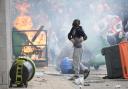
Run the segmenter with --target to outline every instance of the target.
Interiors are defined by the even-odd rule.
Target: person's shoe
[[[86,69],[84,71],[84,78],[85,80],[88,76],[90,72],[90,70]]]
[[[80,77],[76,75],[75,75],[70,78],[68,79],[70,80],[74,80]]]

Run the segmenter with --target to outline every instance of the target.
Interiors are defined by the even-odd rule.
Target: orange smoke
[[[16,8],[19,12],[21,14],[27,14],[28,12],[29,7],[30,9],[30,5],[27,1],[25,2],[16,4]]]

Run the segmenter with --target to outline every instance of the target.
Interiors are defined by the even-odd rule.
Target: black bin
[[[107,72],[107,77],[111,79],[118,78],[122,78],[123,76],[121,64],[121,60],[120,55],[119,46],[118,45],[114,45],[112,46],[103,48],[101,52],[103,53],[101,54],[105,56],[105,57]]]

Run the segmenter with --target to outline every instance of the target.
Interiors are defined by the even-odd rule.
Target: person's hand
[[[73,39],[69,40],[73,43],[76,41]]]
[[[84,41],[83,37],[82,37],[78,40],[80,40],[80,42]]]

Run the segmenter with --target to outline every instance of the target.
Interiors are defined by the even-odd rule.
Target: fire
[[[32,58],[35,54],[33,54],[34,52],[34,50],[41,49],[45,48],[45,46],[41,46],[41,45],[45,45],[46,43],[46,33],[44,32],[40,32],[34,40],[32,40],[33,38],[36,34],[38,30],[36,31],[26,31],[29,30],[33,30],[33,24],[31,16],[27,15],[28,11],[29,7],[30,9],[30,4],[26,3],[28,2],[24,2],[19,4],[18,5],[17,3],[16,8],[19,12],[19,16],[17,16],[13,23],[13,25],[16,29],[20,31],[24,31],[24,34],[26,34],[28,38],[29,42],[26,42],[26,44],[24,44],[28,46],[25,46],[22,48],[22,54],[23,54],[27,55],[32,54]],[[35,60],[34,57],[33,60]]]
[[[29,54],[33,53],[34,48],[30,46],[25,46],[22,48],[22,52],[28,55]]]
[[[29,7],[30,9],[30,4],[26,3],[28,2],[24,2],[20,4],[19,3],[16,5],[16,9],[19,11],[20,15],[17,17],[16,18],[14,22],[13,21],[13,26],[18,30],[32,30],[33,26],[32,19],[31,17],[27,15],[28,11]],[[34,35],[29,33],[30,32],[25,32],[25,33],[28,37],[29,41],[31,39],[31,35]]]
[[[24,16],[26,15],[21,16],[21,15],[15,18],[17,19],[14,21],[14,28],[15,26],[17,30],[31,30],[33,25],[32,24],[32,20],[30,16]]]
[[[45,45],[46,43],[46,34],[47,33],[43,32],[38,36],[38,40],[37,38],[33,43],[35,45],[43,45],[41,44]]]

